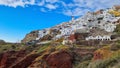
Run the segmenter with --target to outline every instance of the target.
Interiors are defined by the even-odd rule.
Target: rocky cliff
[[[1,48],[0,49],[3,49],[2,51],[0,50],[0,68],[99,68],[96,66],[100,66],[100,68],[107,68],[104,66],[111,67],[119,68],[120,49],[120,41],[116,41],[111,43],[106,43],[102,45],[95,44],[89,45],[77,45],[73,44],[72,46],[70,45],[61,45],[60,43],[56,43],[55,41],[52,42],[48,44],[40,45],[30,45],[16,44],[10,44],[9,42],[9,46],[7,43],[3,45],[0,45]],[[6,46],[7,44],[8,49],[4,49],[4,46]]]
[[[103,35],[108,35],[115,34],[111,36],[113,37],[111,38],[115,38],[115,37],[119,38],[120,28],[120,24],[119,26],[120,20],[120,16],[116,10],[111,8],[112,9],[108,9],[100,10],[96,12],[89,12],[87,13],[83,16],[74,20],[57,25],[54,27],[48,28],[46,29],[33,31],[27,34],[25,38],[21,41],[24,43],[32,42],[35,43],[39,43],[33,45],[29,44],[15,43],[16,44],[10,43],[0,44],[0,68],[109,68],[120,68],[120,64],[119,66],[120,60],[120,41],[119,39],[113,40],[104,40],[100,38],[103,37],[108,37]],[[65,42],[69,40],[77,40],[76,44],[74,43],[64,44],[64,46],[61,42],[64,40]],[[86,40],[86,37],[91,39],[95,39],[98,38],[98,40]]]
[[[74,20],[72,18],[72,20],[68,22],[64,22],[60,24],[53,27],[41,30],[35,31],[33,31],[26,35],[26,36],[22,41],[23,43],[33,41],[31,40],[36,40],[38,41],[39,39],[39,42],[49,40],[54,40],[62,38],[66,38],[70,36],[70,35],[76,33],[74,32],[85,33],[94,33],[90,31],[91,29],[98,28],[102,30],[107,32],[108,34],[114,31],[116,27],[117,24],[119,24],[120,16],[120,15],[117,14],[116,16],[116,12],[119,13],[119,11],[114,10],[116,9],[110,8],[110,9],[98,10],[100,11],[93,12],[89,12],[82,16]],[[88,38],[90,38],[89,35]],[[107,35],[110,36],[112,35]],[[91,34],[90,36],[92,36]],[[104,34],[103,35],[104,37]]]
[[[37,38],[38,36],[39,31],[33,31],[31,32],[25,36],[25,37],[21,42],[23,43],[33,41],[31,40],[36,40],[36,36]]]

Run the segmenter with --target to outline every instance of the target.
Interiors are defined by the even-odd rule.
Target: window
[[[100,22],[102,21],[98,21],[98,24],[102,23]]]
[[[45,31],[42,33],[47,33]]]
[[[61,27],[60,29],[62,29]]]

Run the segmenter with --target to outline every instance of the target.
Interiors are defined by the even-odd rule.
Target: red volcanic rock
[[[9,51],[2,54],[0,54],[0,68],[8,68],[13,64],[17,62],[17,60],[18,60],[26,55],[25,51],[23,50],[21,51]]]
[[[26,68],[30,65],[32,64],[32,63],[35,59],[36,58],[40,55],[34,54],[30,54],[32,55],[27,56],[20,61],[10,67],[11,68]]]
[[[112,50],[111,52],[110,47],[104,47],[100,49],[99,49],[93,53],[95,54],[94,55],[93,60],[105,59],[109,58],[112,54]]]
[[[2,59],[3,53],[1,53],[0,56],[0,62]]]
[[[74,41],[76,38],[74,34],[71,34],[69,38],[69,40]]]
[[[72,68],[72,56],[68,53],[64,51],[59,52],[54,54],[50,54],[47,58],[46,56],[46,60],[45,58],[47,65],[51,68]],[[46,68],[46,67],[45,66],[45,68]]]
[[[71,34],[69,38],[69,40],[74,41],[86,40],[85,39],[85,37],[88,36],[88,33],[74,33],[76,34]]]
[[[33,65],[33,62],[36,58],[40,56],[41,55],[35,54],[33,54],[27,55],[25,51],[9,51],[2,54],[0,54],[0,68],[26,68],[30,66],[32,63]],[[42,67],[40,68],[47,68],[49,65],[49,68],[72,68],[72,57],[69,53],[64,51],[61,51],[59,52],[46,55],[42,58],[45,62],[42,63]],[[39,61],[38,63],[40,63]]]
[[[94,55],[93,60],[103,59],[103,54],[102,54],[99,52],[95,52]]]

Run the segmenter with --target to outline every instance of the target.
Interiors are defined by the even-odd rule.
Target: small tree
[[[114,32],[116,32],[119,36],[120,32],[120,24],[118,25],[117,26]]]

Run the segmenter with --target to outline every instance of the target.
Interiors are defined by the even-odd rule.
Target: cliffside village
[[[63,23],[51,28],[46,29],[42,30],[40,30],[38,31],[38,35],[36,39],[35,37],[35,40],[39,40],[46,36],[47,34],[48,38],[46,39],[47,41],[49,37],[49,40],[57,40],[61,38],[63,38],[64,39],[62,43],[63,44],[76,42],[78,39],[78,41],[83,40],[89,41],[90,40],[102,40],[100,41],[107,40],[112,40],[111,36],[114,35],[114,31],[113,33],[114,29],[115,31],[116,25],[120,24],[120,7],[119,5],[115,5],[117,6],[112,6],[114,7],[106,9],[102,9],[98,11],[94,12],[88,12],[83,16],[79,18],[75,19],[74,18],[72,15],[72,20],[68,22],[63,22]]]

